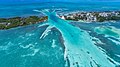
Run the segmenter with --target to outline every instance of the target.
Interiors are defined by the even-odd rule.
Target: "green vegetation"
[[[92,22],[100,22],[109,21],[113,20],[111,21],[116,21],[120,20],[120,11],[109,11],[107,12],[81,12],[65,15],[67,16],[64,16],[66,20],[72,20],[77,21],[82,20]]]
[[[99,19],[96,21],[101,22],[107,21],[114,20],[116,20],[114,21],[120,20],[120,17],[118,16],[113,16],[103,17],[101,16],[96,18]]]
[[[15,27],[28,25],[37,23],[42,22],[47,20],[49,18],[46,16],[42,17],[34,16],[30,16],[28,17],[20,17],[6,18],[0,18],[0,29],[9,29]]]

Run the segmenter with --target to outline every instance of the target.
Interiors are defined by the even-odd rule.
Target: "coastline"
[[[87,11],[89,12],[85,11],[76,11],[78,12],[73,12],[61,15],[60,17],[65,20],[71,20],[76,21],[80,22],[78,21],[87,22],[101,22],[112,21],[116,21],[120,20],[120,11],[89,11],[91,12]]]
[[[18,17],[6,18],[0,18],[0,30],[8,29],[16,27],[29,25],[38,23],[43,22],[44,22],[49,18],[46,16],[41,17],[37,16],[33,16],[23,17],[16,16]]]
[[[111,22],[119,21],[120,19],[120,11],[98,11],[94,12],[96,11],[90,12],[82,11],[78,11],[76,12],[72,12],[67,14],[63,14],[58,16],[59,18],[72,22],[76,21],[74,22],[81,22],[85,23],[83,22],[89,23],[94,22],[98,22],[98,23],[110,21]],[[48,19],[48,17],[47,16],[43,16],[41,17],[33,15],[33,16],[22,17],[16,16],[18,17],[6,18],[0,18],[0,30],[8,29],[20,26],[24,26],[38,23],[47,21]]]

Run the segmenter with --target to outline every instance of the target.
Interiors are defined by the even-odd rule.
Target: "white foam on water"
[[[49,25],[55,26],[61,33],[64,40],[65,47],[64,58],[66,61],[66,62],[65,66],[68,66],[68,63],[70,64],[70,67],[93,67],[91,66],[96,67],[100,66],[103,67],[114,67],[117,65],[114,65],[118,63],[116,62],[112,59],[110,58],[113,62],[115,63],[110,62],[107,58],[109,58],[104,52],[97,47],[90,38],[90,36],[87,32],[80,29],[69,24],[65,21],[59,18],[57,18],[56,14],[52,12],[51,14],[48,10],[43,10],[43,13],[48,16],[49,19],[48,20]],[[47,32],[45,31],[40,38],[41,39],[44,35]],[[68,62],[67,61],[68,59],[70,61]]]
[[[90,37],[96,41],[93,41],[95,45],[96,44],[103,44],[101,45],[105,44],[98,39],[99,38],[92,37]]]
[[[33,47],[30,47],[30,48],[33,52],[33,53],[22,55],[20,56],[22,57],[33,56],[34,56],[38,53],[40,49],[37,49]]]
[[[107,27],[109,26],[100,26],[102,27],[97,27],[93,30],[99,34],[105,34],[105,37],[111,37],[119,39],[120,37],[120,29],[114,28],[116,27],[111,26]],[[108,34],[108,32],[109,32],[109,33]]]
[[[41,24],[37,27],[43,27],[41,26],[49,25],[49,23],[43,23],[45,24]]]
[[[26,33],[26,36],[32,36],[36,34],[33,33]]]
[[[29,44],[25,46],[21,45],[19,46],[26,49],[27,48],[34,46],[33,44]]]
[[[110,40],[115,43],[117,44],[115,45],[120,45],[120,41],[118,41],[108,38]]]
[[[46,37],[53,27],[54,26],[48,26],[45,31],[44,31],[40,37],[41,40],[43,38]]]
[[[115,55],[120,58],[120,55],[116,54]]]
[[[56,43],[55,45],[56,40],[54,39],[53,38],[52,45],[51,47],[54,48],[56,47]]]
[[[76,66],[83,67],[91,67],[91,64],[94,67],[100,66],[103,67],[115,67],[115,65],[107,59],[109,57],[106,54],[95,45],[94,44],[90,38],[90,36],[87,32],[80,29],[69,24],[65,21],[55,17],[55,18],[57,19],[52,18],[54,19],[49,19],[48,21],[50,24],[55,26],[61,33],[64,40],[65,48],[64,58],[66,61],[66,63],[68,63],[67,60],[68,58],[70,65],[70,67],[78,67]],[[48,13],[48,17],[54,17],[52,14],[45,12],[47,16]],[[102,61],[103,60],[105,61]],[[67,64],[66,65],[67,67]]]

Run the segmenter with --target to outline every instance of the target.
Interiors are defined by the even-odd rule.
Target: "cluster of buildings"
[[[70,20],[78,21],[81,20],[91,22],[96,22],[96,21],[100,22],[112,20],[120,20],[120,11],[108,11],[104,12],[79,12],[66,14],[62,16],[59,16],[63,19]]]

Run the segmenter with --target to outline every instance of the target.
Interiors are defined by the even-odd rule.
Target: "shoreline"
[[[73,12],[65,14],[60,15],[60,19],[61,18],[65,20],[71,20],[76,21],[89,22],[99,22],[112,21],[116,21],[120,20],[120,11],[76,11],[78,12]]]
[[[6,18],[0,18],[0,30],[8,29],[16,27],[29,25],[38,23],[43,22],[44,22],[49,18],[46,16],[41,17],[37,16],[33,16],[23,17],[16,16],[18,17]]]
[[[110,21],[111,22],[119,21],[120,19],[120,11],[91,11],[93,12],[89,11],[91,12],[85,11],[76,11],[78,12],[73,12],[67,13],[60,15],[58,15],[58,17],[65,20],[71,21],[74,22],[72,21],[79,22],[83,22],[84,24],[84,22],[88,23],[97,22],[98,23]],[[0,30],[8,29],[20,26],[24,26],[38,23],[47,21],[48,19],[48,17],[46,16],[42,16],[42,17],[34,15],[32,16],[22,17],[16,16],[18,17],[6,18],[0,18]]]

